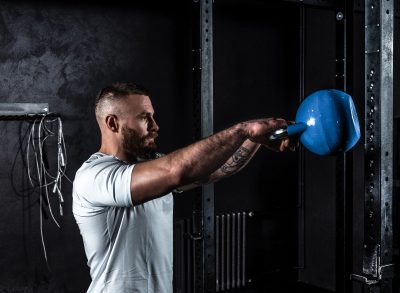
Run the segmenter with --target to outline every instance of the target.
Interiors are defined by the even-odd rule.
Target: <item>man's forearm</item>
[[[195,182],[189,185],[179,187],[176,191],[185,191],[207,184],[215,182],[228,177],[235,174],[245,167],[253,157],[257,151],[260,147],[260,144],[255,143],[247,139],[223,165],[214,172],[201,180]]]
[[[211,176],[211,181],[216,181],[226,177],[228,177],[238,172],[245,167],[252,158],[259,148],[261,144],[257,144],[249,140],[246,140],[228,160],[215,172]]]
[[[222,131],[182,149],[176,151],[166,156],[175,167],[180,175],[182,184],[188,184],[203,179],[208,178],[210,174],[217,170],[223,168],[220,166],[225,166],[225,172],[231,172],[232,167],[234,169],[244,165],[243,157],[251,156],[253,152],[245,148],[241,149],[240,154],[238,152],[242,145],[246,141],[246,134],[242,126],[239,124]],[[255,144],[249,141],[248,145]]]

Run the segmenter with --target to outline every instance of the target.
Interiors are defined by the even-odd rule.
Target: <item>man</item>
[[[242,122],[188,146],[163,156],[156,152],[156,140],[159,128],[154,118],[154,111],[148,92],[141,86],[131,83],[117,83],[102,90],[96,101],[96,117],[101,133],[101,146],[99,151],[91,156],[76,173],[73,188],[73,212],[82,236],[92,279],[88,292],[93,293],[172,293],[173,221],[173,200],[172,191],[183,191],[230,176],[245,166],[262,144],[276,151],[282,151],[292,147],[288,138],[272,145],[267,138],[270,133],[277,129],[287,127],[287,122],[282,119],[264,119]]]

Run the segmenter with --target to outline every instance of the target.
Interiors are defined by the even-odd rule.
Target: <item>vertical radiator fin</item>
[[[216,236],[216,273],[217,279],[216,286],[217,292],[229,291],[229,290],[237,288],[244,287],[246,283],[246,220],[247,214],[243,212],[216,215]]]
[[[216,268],[216,292],[226,292],[232,289],[244,287],[246,284],[246,219],[248,215],[246,212],[238,212],[234,213],[228,213],[216,215],[215,220],[215,232],[216,258],[215,262]],[[194,293],[194,269],[195,263],[194,246],[195,240],[190,236],[192,231],[192,219],[185,219],[176,221],[174,231],[175,235],[174,254],[174,276],[175,292],[180,293]]]

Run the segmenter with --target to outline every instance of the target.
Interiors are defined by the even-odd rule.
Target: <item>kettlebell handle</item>
[[[299,123],[288,125],[289,126],[285,129],[279,129],[275,131],[269,136],[269,140],[272,141],[280,140],[286,138],[286,137],[302,133],[303,132],[307,129],[307,124],[302,122]]]

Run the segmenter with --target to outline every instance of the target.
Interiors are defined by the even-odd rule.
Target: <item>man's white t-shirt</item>
[[[95,153],[83,164],[76,174],[73,185],[73,213],[80,230],[82,236],[92,281],[87,293],[172,293],[173,253],[173,198],[172,193],[136,206],[132,204],[130,187],[132,171],[135,165],[126,163],[114,157],[100,153]]]

